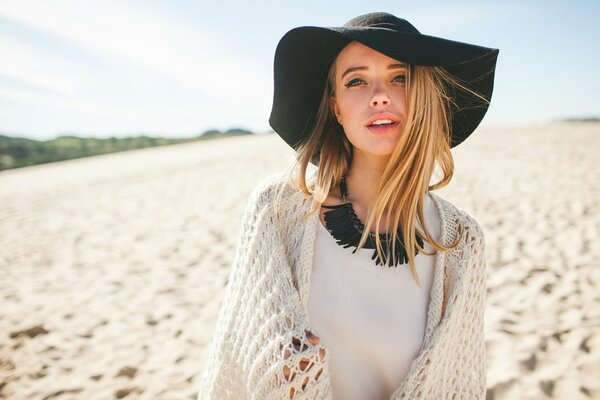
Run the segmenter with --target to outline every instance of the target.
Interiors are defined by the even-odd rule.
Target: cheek
[[[400,93],[395,96],[394,101],[395,99],[395,104],[397,104],[399,111],[404,115],[406,115],[408,109],[407,98],[406,94],[404,93]]]
[[[338,103],[339,109],[345,119],[351,118],[359,109],[364,102],[364,99],[363,99],[355,93],[354,95],[350,94],[348,95],[342,96],[338,99]]]

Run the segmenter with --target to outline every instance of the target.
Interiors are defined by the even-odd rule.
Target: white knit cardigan
[[[322,344],[313,345],[307,340],[306,330],[320,336],[310,325],[307,309],[307,302],[318,218],[318,213],[313,213],[306,219],[301,219],[310,209],[312,199],[286,184],[286,175],[276,174],[262,181],[252,193],[244,215],[237,249],[199,388],[198,400],[252,399],[256,400],[289,399],[292,387],[295,399],[331,399],[328,348]],[[442,220],[440,241],[447,245],[459,234],[459,224],[465,225],[460,244],[454,249],[439,254],[436,260],[423,344],[403,381],[389,399],[484,399],[486,389],[484,333],[484,312],[486,288],[486,266],[483,232],[474,218],[432,192],[432,197]],[[282,224],[276,223],[273,203],[278,188],[284,192],[281,212]],[[299,362],[304,356],[312,361],[307,367]],[[284,367],[289,368],[289,379],[284,376]]]

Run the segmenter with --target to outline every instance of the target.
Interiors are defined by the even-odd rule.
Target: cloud
[[[0,92],[0,99],[9,103],[22,103],[30,105],[39,106],[47,110],[68,110],[71,112],[83,112],[101,115],[113,115],[119,111],[112,108],[107,108],[93,102],[82,99],[62,98],[52,94],[47,94],[25,89],[2,88]]]
[[[0,52],[4,61],[0,65],[0,74],[46,91],[68,96],[76,94],[78,87],[90,82],[94,79],[82,70],[77,64],[51,54],[42,49],[31,46],[24,42],[0,35]]]
[[[103,57],[106,62],[121,62],[157,73],[185,88],[200,91],[203,95],[223,101],[230,101],[234,95],[237,101],[269,102],[271,75],[258,66],[254,60],[239,58],[223,47],[219,40],[199,27],[187,25],[152,14],[147,9],[135,9],[130,5],[108,0],[100,2],[81,2],[65,0],[56,0],[49,2],[23,0],[16,2],[0,2],[0,15],[18,22],[59,36]],[[53,90],[71,91],[77,83],[65,78],[45,75],[48,79],[34,77],[36,70],[25,70],[19,75],[16,64],[6,73]],[[32,61],[22,58],[20,65]]]

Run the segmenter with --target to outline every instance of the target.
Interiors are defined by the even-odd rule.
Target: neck
[[[390,156],[382,156],[366,155],[356,151],[355,150],[351,165],[346,175],[346,179],[348,190],[348,198],[353,204],[355,208],[359,207],[365,210],[374,202],[376,196],[376,192],[382,175]]]

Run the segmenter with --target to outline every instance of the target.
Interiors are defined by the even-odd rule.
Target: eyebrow
[[[342,74],[341,79],[342,79],[348,74],[355,71],[361,71],[368,70],[368,67],[364,66],[359,66],[355,67],[351,67],[349,68]],[[390,64],[387,69],[389,70],[392,69],[406,68],[407,66],[406,64],[402,63],[396,63],[394,64]]]

